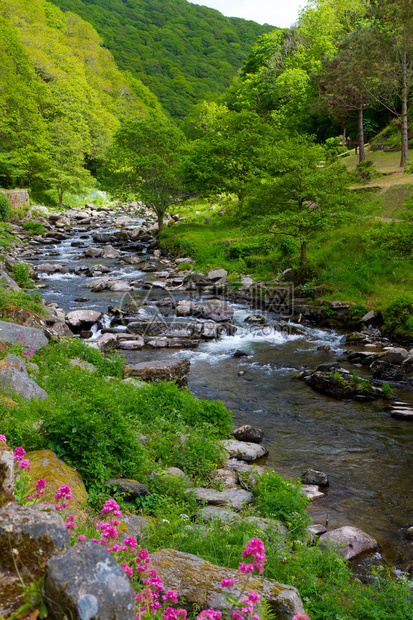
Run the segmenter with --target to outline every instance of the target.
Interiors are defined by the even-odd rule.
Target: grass
[[[2,315],[2,309],[6,306],[14,306],[23,308],[41,316],[47,316],[47,311],[41,302],[41,294],[37,291],[14,291],[6,289],[0,285],[0,318],[3,320],[9,320]]]

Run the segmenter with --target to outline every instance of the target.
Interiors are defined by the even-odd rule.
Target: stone
[[[350,560],[364,553],[378,551],[380,547],[377,541],[367,533],[353,526],[344,526],[337,529],[333,530],[321,535],[319,539],[323,546],[332,545],[340,555],[346,559]]]
[[[48,340],[42,330],[34,328],[22,326],[21,325],[3,321],[0,321],[0,341],[15,344],[19,342],[23,339],[28,348],[32,346],[34,352],[37,352],[43,348],[48,344]]]
[[[362,323],[371,323],[377,319],[379,317],[378,313],[373,310],[372,310],[368,312],[360,319],[361,324]]]
[[[65,268],[62,264],[58,263],[45,263],[37,265],[37,272],[42,273],[53,274],[57,272],[63,272]]]
[[[240,522],[241,520],[240,516],[229,508],[222,507],[218,506],[209,505],[199,509],[196,513],[197,518],[202,521],[205,522],[222,521],[220,522],[227,523]]]
[[[0,441],[0,507],[1,507],[14,500],[14,464],[13,449],[8,446],[4,441]]]
[[[212,270],[208,273],[208,277],[210,280],[215,281],[225,277],[229,274],[228,273],[225,269],[215,269],[217,270]]]
[[[81,331],[86,331],[92,327],[96,322],[100,320],[102,313],[94,310],[86,309],[79,310],[75,310],[70,312],[66,315],[66,322],[70,329],[76,333],[78,333]]]
[[[138,379],[132,378],[134,377],[130,377],[123,380],[122,379],[122,383],[129,385],[134,388],[137,389],[148,387],[148,383],[145,382]]]
[[[337,399],[350,399],[358,396],[369,397],[370,400],[379,397],[379,394],[374,387],[366,384],[360,384],[353,382],[352,376],[346,371],[340,369],[336,371],[340,375],[317,371],[303,377],[305,382],[311,387],[318,392]]]
[[[185,258],[179,258],[175,260],[175,263],[178,265],[182,263],[185,263],[192,264],[196,261],[194,259],[187,257],[183,257]]]
[[[263,446],[255,443],[249,442],[245,442],[234,440],[223,440],[219,442],[227,451],[229,453],[230,457],[234,457],[240,460],[243,460],[248,462],[256,460],[268,454],[268,450]]]
[[[213,471],[211,475],[213,481],[221,484],[225,488],[236,488],[239,478],[236,472],[232,470],[222,469],[218,469]]]
[[[406,535],[409,539],[413,539],[413,526],[409,527],[406,531]]]
[[[231,470],[235,471],[239,473],[244,473],[248,474],[252,472],[252,466],[247,464],[245,461],[238,460],[237,458],[231,458],[225,462],[225,467]]]
[[[371,364],[370,368],[373,378],[385,381],[391,381],[395,380],[397,375],[399,371],[399,365],[389,363],[383,360],[376,360]]]
[[[233,430],[231,434],[233,435],[236,440],[246,442],[259,443],[263,440],[264,432],[260,429],[247,424],[237,428]]]
[[[238,349],[234,352],[233,357],[235,358],[248,357],[249,355],[249,354],[241,350]]]
[[[163,549],[152,554],[151,568],[157,570],[161,578],[165,589],[172,589],[177,591],[179,597],[182,597],[190,609],[199,608],[205,609],[210,607],[222,611],[227,610],[231,607],[220,584],[223,579],[233,578],[236,582],[231,591],[235,597],[239,596],[245,584],[245,580],[238,570],[220,567],[193,555],[169,549]],[[297,589],[292,586],[280,584],[274,580],[253,576],[247,586],[247,593],[253,590],[266,599],[273,611],[277,620],[291,620],[292,616],[304,612],[303,604]]]
[[[285,538],[288,534],[288,529],[281,521],[268,518],[262,518],[254,516],[243,518],[243,522],[250,523],[259,529],[268,533],[273,533],[277,535],[281,535]]]
[[[105,484],[115,490],[123,494],[125,501],[132,501],[140,497],[144,497],[150,495],[150,492],[146,486],[134,480],[127,479],[121,478],[113,478],[106,481],[105,480]]]
[[[165,470],[164,474],[168,476],[176,476],[182,479],[186,479],[187,477],[185,473],[180,469],[176,467],[170,467],[166,470]]]
[[[125,365],[123,371],[124,377],[138,377],[147,382],[156,381],[176,381],[179,387],[183,387],[187,385],[187,380],[190,369],[190,362],[186,359],[172,359],[168,360],[158,360]]]
[[[409,355],[407,350],[401,347],[387,347],[383,352],[378,354],[377,359],[388,363],[397,365],[402,363]]]
[[[88,496],[85,486],[79,473],[73,468],[68,465],[62,460],[50,449],[29,452],[26,456],[29,460],[31,469],[29,473],[31,482],[33,486],[41,477],[46,481],[46,485],[44,497],[45,501],[51,501],[61,485],[66,484],[70,487],[72,498],[67,506],[70,511],[76,512],[80,510],[83,506],[87,504]]]
[[[28,309],[12,305],[7,305],[2,307],[2,317],[9,319],[13,323],[20,326],[23,326],[40,330],[44,330],[43,329],[45,325],[45,321],[38,315]]]
[[[46,578],[44,583],[47,607],[51,616],[57,620],[63,620],[68,617],[72,620],[88,620],[92,619],[107,620],[135,620],[135,601],[131,582],[117,562],[102,546],[90,541],[83,541],[60,555],[49,560],[46,570]]]
[[[258,466],[255,465],[251,467],[251,470],[248,476],[248,483],[250,487],[256,487],[258,483],[260,478],[263,474],[265,470],[265,468]]]
[[[13,392],[25,399],[45,399],[48,395],[34,380],[30,379],[26,370],[26,366],[25,362],[16,356],[12,355],[8,355],[7,357],[0,361],[0,391]]]
[[[314,485],[329,486],[329,482],[327,474],[323,472],[309,468],[301,476],[301,480],[302,484]]]
[[[187,491],[194,491],[197,499],[200,501],[204,501],[208,504],[219,506],[227,506],[232,508],[237,511],[241,510],[245,505],[253,502],[253,494],[242,489],[228,489],[224,491],[217,491],[213,489],[199,488],[194,488]]]
[[[220,299],[212,299],[198,305],[198,309],[201,317],[207,319],[218,322],[227,321],[231,320],[234,314],[234,309],[224,301]]]
[[[102,248],[98,248],[91,246],[86,249],[85,254],[86,257],[97,258],[101,257],[103,252],[103,250]]]
[[[104,259],[113,259],[118,258],[122,256],[122,252],[114,248],[114,247],[110,245],[106,245],[103,249],[101,256]]]
[[[96,367],[92,364],[86,361],[82,360],[78,358],[74,358],[69,360],[69,364],[73,367],[77,369],[82,370],[89,372],[94,372],[96,371]]]
[[[118,344],[118,334],[106,333],[100,335],[95,341],[95,343],[102,352],[106,352],[117,348]]]
[[[110,286],[110,290],[113,292],[121,292],[128,291],[132,288],[128,282],[126,281],[118,280],[120,281],[114,281]]]
[[[151,531],[151,526],[152,522],[149,517],[133,515],[123,515],[122,518],[121,523],[124,523],[127,531],[127,535],[135,537],[138,540],[144,536],[149,538]]]
[[[309,525],[308,529],[312,535],[317,536],[319,536],[323,534],[328,531],[327,530],[326,527],[320,524],[314,524],[310,526]]]
[[[300,489],[301,493],[302,493],[309,499],[315,499],[315,498],[323,496],[325,494],[320,491],[319,490],[317,485],[309,484],[303,484]]]
[[[70,538],[62,518],[52,505],[38,504],[31,506],[23,506],[17,503],[11,503],[0,509],[0,570],[15,572],[15,561],[23,578],[37,579],[43,574],[42,562],[47,561],[53,554],[70,546]]]
[[[19,286],[15,281],[8,273],[5,269],[0,269],[0,280],[2,288],[5,288],[9,290],[17,291],[21,290]]]

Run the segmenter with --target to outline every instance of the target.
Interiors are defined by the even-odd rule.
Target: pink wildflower
[[[28,470],[28,472],[31,468],[30,467],[30,463],[28,459],[17,460],[17,464],[20,469]]]
[[[235,583],[235,579],[223,579],[221,582],[221,587],[228,588],[234,585]]]
[[[253,538],[247,543],[246,548],[242,553],[242,556],[253,561],[248,563],[241,562],[239,568],[240,572],[246,574],[250,574],[255,571],[261,574],[264,570],[263,564],[265,563],[266,559],[265,552],[265,548],[263,543],[261,539],[257,538]]]
[[[7,440],[5,435],[1,434],[0,435],[0,441],[6,443],[7,443]]]
[[[82,541],[86,540],[86,536],[84,535],[78,535],[77,538],[78,541]]]
[[[14,451],[14,460],[17,461],[21,461],[26,453],[23,447],[17,447]]]
[[[219,620],[222,618],[222,614],[220,611],[216,611],[212,608],[208,608],[210,609],[204,610],[197,616],[197,620]]]
[[[121,567],[125,573],[129,578],[132,578],[133,576],[133,568],[131,567],[126,563],[121,563]]]
[[[310,620],[309,616],[307,614],[303,614],[299,613],[300,614],[296,614],[292,619],[293,620]]]
[[[162,595],[162,599],[166,602],[171,602],[176,604],[178,601],[178,595],[176,591],[172,590],[167,590],[163,596]]]

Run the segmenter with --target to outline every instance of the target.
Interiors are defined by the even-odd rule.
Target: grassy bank
[[[413,175],[404,175],[403,179],[410,183],[400,183],[400,169],[395,168],[397,153],[372,153],[379,171],[386,170],[386,176],[377,178],[367,184],[359,183],[355,185],[358,204],[358,214],[348,223],[331,231],[315,234],[308,244],[308,267],[302,276],[308,293],[321,290],[325,299],[348,301],[381,311],[385,317],[395,304],[413,305],[413,225],[411,221]],[[216,202],[216,207],[205,201],[188,202],[176,209],[183,219],[163,233],[161,240],[165,248],[179,256],[189,256],[196,260],[194,269],[205,272],[212,268],[222,267],[228,270],[231,281],[236,282],[242,274],[251,276],[256,280],[270,280],[288,267],[300,268],[300,245],[294,238],[281,235],[276,236],[259,229],[254,219],[242,219],[238,213],[236,203],[228,198]],[[401,331],[411,334],[411,327],[400,325]],[[356,164],[355,158],[347,164],[351,170]],[[377,186],[375,191],[365,191],[372,184]]]
[[[222,403],[198,400],[187,390],[179,390],[173,385],[164,383],[137,388],[121,381],[123,360],[115,355],[105,356],[76,339],[47,347],[32,358],[39,368],[33,377],[50,395],[45,401],[24,401],[15,396],[15,408],[1,399],[2,421],[1,430],[12,446],[22,445],[28,450],[50,448],[81,474],[89,493],[89,513],[99,510],[108,495],[104,480],[114,475],[133,478],[148,486],[152,495],[129,502],[117,495],[124,513],[136,513],[148,516],[152,524],[145,545],[152,552],[160,548],[170,547],[197,555],[222,566],[236,568],[245,542],[256,535],[263,539],[268,553],[264,576],[297,586],[312,620],[340,619],[345,620],[403,620],[413,616],[413,605],[410,586],[404,578],[395,578],[384,568],[373,575],[368,585],[353,579],[348,564],[334,551],[326,553],[316,544],[310,547],[306,527],[309,521],[305,509],[308,500],[300,493],[300,484],[283,479],[270,469],[252,489],[256,504],[242,510],[243,517],[255,516],[278,519],[288,526],[290,533],[287,539],[270,527],[264,531],[253,521],[244,520],[223,526],[221,522],[199,527],[196,512],[199,506],[193,493],[185,492],[191,477],[195,485],[220,488],[210,474],[223,463],[226,457],[218,442],[220,438],[227,437],[231,428],[231,416]],[[74,356],[95,365],[94,373],[72,367],[69,362]],[[181,467],[187,480],[165,474],[169,466]],[[87,519],[76,534],[89,531]],[[3,346],[2,357],[8,352]]]

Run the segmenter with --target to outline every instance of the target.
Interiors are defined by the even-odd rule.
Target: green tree
[[[257,226],[276,235],[282,234],[292,236],[300,242],[301,250],[301,266],[307,265],[307,244],[319,232],[337,227],[344,221],[350,218],[354,208],[354,202],[348,188],[348,174],[342,166],[336,163],[327,168],[322,165],[324,154],[322,147],[313,143],[306,138],[300,137],[276,143],[266,156],[271,158],[271,165],[267,170],[265,176],[256,187],[254,195],[248,202],[246,212],[251,217],[257,218]]]
[[[187,146],[184,134],[168,121],[161,118],[151,118],[140,120],[128,120],[121,124],[107,153],[102,171],[102,184],[115,195],[121,197],[138,196],[147,206],[153,210],[157,217],[159,233],[162,231],[164,216],[167,209],[181,198],[184,192],[182,176],[182,165]]]
[[[70,124],[67,119],[57,119],[50,124],[49,133],[49,150],[50,162],[45,180],[49,186],[57,191],[58,196],[59,206],[62,207],[63,203],[64,194],[69,191],[74,192],[81,191],[87,187],[91,187],[95,181],[88,170],[85,169],[84,164],[85,146],[81,136]]]

